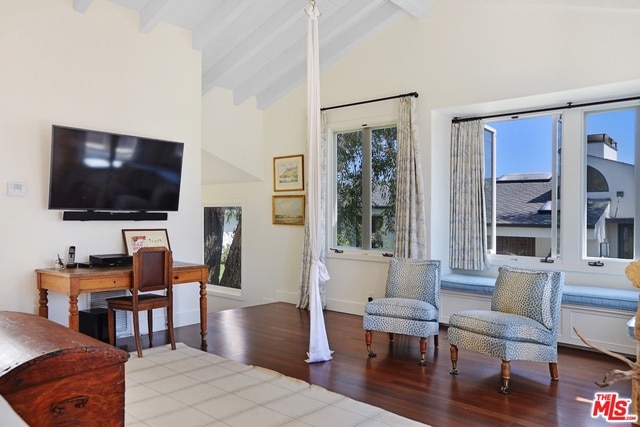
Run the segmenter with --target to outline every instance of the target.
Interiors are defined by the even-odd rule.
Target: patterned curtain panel
[[[484,182],[484,126],[481,120],[453,123],[451,133],[451,173],[450,178],[451,186],[450,223],[450,267],[459,269],[482,270],[487,267],[486,224]]]
[[[399,108],[399,119],[397,131],[397,160],[396,183],[396,202],[395,257],[426,259],[426,221],[420,151],[420,146],[417,123],[416,100],[414,96],[400,97]]]
[[[317,194],[317,202],[320,206],[320,212],[322,212],[318,219],[320,231],[317,238],[321,239],[320,254],[320,260],[324,263],[325,254],[326,220],[327,177],[328,161],[328,153],[326,121],[326,115],[323,111],[321,114],[321,121],[320,158],[320,176],[318,177],[320,189],[319,194]],[[307,217],[305,221],[304,232],[304,238],[302,260],[301,283],[299,291],[299,296],[297,308],[309,309],[309,289],[312,261],[310,223],[308,219],[309,209],[305,209]],[[326,283],[320,280],[319,287],[322,307],[326,307]]]

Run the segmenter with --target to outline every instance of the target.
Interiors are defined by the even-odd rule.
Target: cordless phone
[[[76,248],[75,246],[71,246],[69,247],[67,263],[66,267],[70,268],[74,268],[76,267],[75,256]]]

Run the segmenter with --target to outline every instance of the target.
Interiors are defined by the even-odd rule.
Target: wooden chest
[[[128,353],[90,337],[62,326],[42,317],[24,313],[0,311],[0,394],[30,426],[95,426],[99,425],[124,426],[125,363],[129,357]]]

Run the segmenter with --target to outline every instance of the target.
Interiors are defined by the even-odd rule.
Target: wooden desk
[[[39,292],[39,315],[48,319],[48,291],[53,291],[65,293],[69,296],[69,317],[68,326],[75,331],[79,331],[78,296],[81,293],[119,290],[132,288],[132,267],[108,267],[76,268],[59,270],[54,268],[37,269],[37,285]],[[200,283],[200,318],[202,347],[206,350],[207,320],[207,299],[206,286],[208,279],[208,269],[207,265],[185,263],[174,261],[173,268],[173,284]]]

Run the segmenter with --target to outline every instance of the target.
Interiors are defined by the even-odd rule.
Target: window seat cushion
[[[635,312],[638,307],[638,300],[640,295],[640,291],[630,286],[630,289],[619,289],[591,286],[565,284],[562,299],[562,304],[569,304],[602,307]],[[441,288],[459,291],[492,295],[495,285],[495,278],[452,273],[441,277]]]

